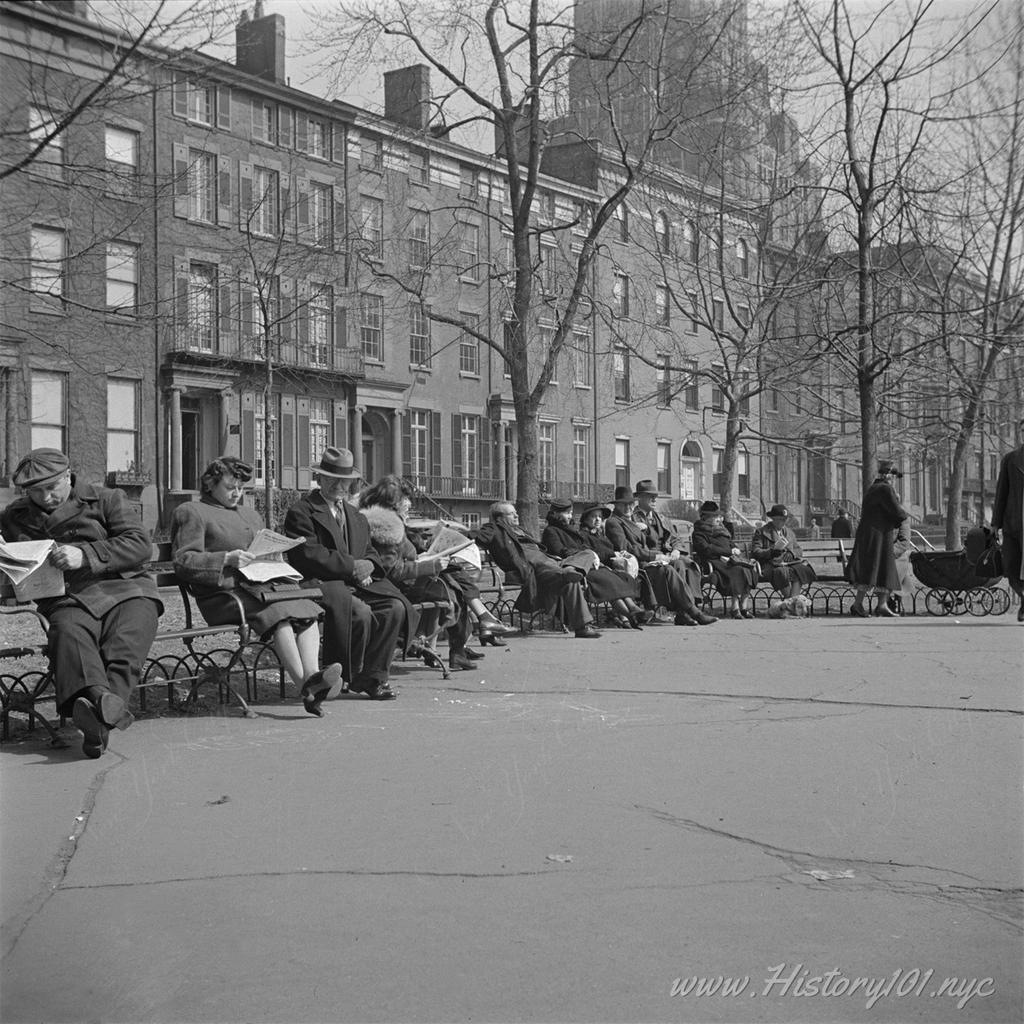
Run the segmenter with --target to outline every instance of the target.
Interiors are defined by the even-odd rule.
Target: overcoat
[[[242,505],[227,507],[205,494],[199,500],[182,504],[175,510],[171,526],[172,556],[176,575],[188,585],[205,620],[213,626],[237,621],[238,610],[234,600],[225,593],[230,590],[241,601],[246,620],[258,636],[265,637],[273,633],[282,622],[301,624],[321,618],[322,610],[317,603],[307,598],[264,603],[243,587],[244,577],[235,567],[225,567],[225,553],[238,549],[247,549],[264,524],[261,516],[252,508]]]
[[[901,506],[893,488],[884,478],[877,478],[868,488],[865,493],[848,568],[850,582],[856,585],[897,591],[901,584],[896,562],[895,545],[897,528],[909,515]]]
[[[581,551],[594,551],[600,560],[601,553],[590,543],[590,535],[585,534],[578,528],[567,524],[549,522],[542,533],[541,544],[553,558],[562,559]],[[634,581],[603,564],[587,573],[587,585],[595,601],[605,602],[628,598],[637,598],[638,591]]]
[[[746,566],[738,565],[730,560],[735,542],[725,525],[719,525],[702,518],[694,524],[691,536],[691,542],[695,559],[714,574],[716,587],[726,596],[745,597],[756,582],[755,570]]]
[[[993,506],[992,529],[1002,530],[1005,572],[1010,582],[1019,584],[1024,577],[1024,445],[1007,453],[1001,460]]]
[[[753,559],[759,563],[762,573],[775,589],[781,592],[789,587],[795,578],[803,585],[812,582],[817,578],[813,567],[802,559],[802,551],[795,534],[784,525],[780,527],[770,520],[755,530],[752,538],[750,552]],[[785,537],[789,544],[780,551],[773,546],[780,537]]]

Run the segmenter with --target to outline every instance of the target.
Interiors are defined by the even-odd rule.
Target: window
[[[65,374],[36,370],[31,370],[31,411],[30,448],[49,447],[67,451],[66,438],[67,378]]]
[[[685,373],[683,384],[683,395],[685,408],[689,411],[697,411],[699,407],[699,383],[697,375],[698,364],[696,360],[687,359],[683,363]]]
[[[429,154],[427,150],[411,149],[409,156],[409,180],[413,184],[428,186],[430,175]]]
[[[409,306],[410,364],[421,367],[429,367],[431,360],[431,346],[430,323],[423,303],[418,301],[412,301]]]
[[[108,189],[123,195],[136,195],[138,184],[139,150],[139,133],[111,126],[105,126],[105,155]]]
[[[139,247],[133,244],[117,242],[108,242],[106,254],[106,304],[108,308],[117,310],[123,313],[136,313],[138,309],[139,263]]]
[[[430,467],[430,450],[429,413],[424,410],[410,410],[409,416],[410,434],[410,472],[417,487],[425,488],[429,486],[428,478]]]
[[[188,188],[189,196],[188,217],[193,220],[209,223],[216,223],[217,198],[216,194],[217,174],[217,159],[215,154],[210,154],[194,149],[188,149]]]
[[[670,253],[670,248],[671,242],[669,221],[668,217],[663,211],[659,211],[655,218],[654,226],[656,249],[658,253],[666,255]]]
[[[383,171],[383,145],[381,137],[362,137],[360,145],[361,157],[361,165],[363,169],[378,172]]]
[[[614,214],[618,227],[618,240],[621,242],[629,242],[628,210],[624,203],[616,207]]]
[[[408,243],[409,266],[413,269],[422,269],[428,266],[430,257],[430,221],[428,212],[418,210],[411,213],[409,222]]]
[[[751,325],[751,318],[750,307],[745,304],[740,304],[736,306],[736,318],[738,326],[743,330],[747,330]]]
[[[307,123],[306,142],[306,152],[311,156],[327,160],[331,159],[330,135],[329,126],[322,120],[310,118]]]
[[[630,480],[630,445],[629,440],[620,438],[615,440],[615,486],[629,486]]]
[[[212,127],[215,105],[214,88],[210,86],[203,86],[193,82],[184,83],[186,90],[186,116],[188,120]]]
[[[478,224],[463,222],[460,226],[459,273],[464,279],[475,282],[479,280],[480,267],[479,263],[480,241],[480,228]]]
[[[32,170],[52,178],[64,179],[65,149],[63,132],[54,134],[57,123],[55,116],[49,111],[33,107],[29,111],[29,138],[31,149],[42,146],[33,162],[30,166]]]
[[[278,172],[267,167],[253,166],[253,207],[250,223],[251,230],[255,233],[265,235],[275,235],[278,230]]]
[[[478,377],[480,371],[480,344],[478,339],[467,330],[463,330],[460,335],[459,346],[459,369],[460,373]],[[462,316],[467,328],[473,330],[479,330],[479,316],[475,314],[463,314]]]
[[[720,364],[712,364],[711,369],[713,376],[711,387],[711,407],[713,411],[720,412],[724,411],[724,395],[722,387],[722,378],[725,372],[725,367]]]
[[[383,363],[383,296],[361,293],[360,298],[360,336],[362,352],[367,359]]]
[[[713,308],[713,322],[714,328],[718,331],[724,330],[724,300],[715,298],[713,301],[712,310]]]
[[[329,247],[333,244],[333,189],[331,185],[317,182],[310,182],[310,228],[312,241],[314,245]]]
[[[591,336],[589,332],[574,330],[572,344],[572,368],[573,384],[578,387],[590,387],[592,382]]]
[[[557,248],[552,245],[540,245],[540,277],[542,290],[545,295],[554,295],[557,291]]]
[[[479,197],[479,173],[477,169],[473,167],[463,165],[460,170],[460,197],[465,199],[474,200]]]
[[[716,446],[713,450],[713,463],[712,492],[716,497],[721,495],[722,491],[723,477],[722,466],[724,454],[724,449]]]
[[[780,491],[778,445],[766,444],[764,449],[763,458],[761,487],[762,493],[766,492],[777,497]]]
[[[269,479],[276,482],[276,418],[273,413],[273,405],[268,413],[265,403],[265,396],[263,392],[254,392],[254,441],[253,484],[263,484]]]
[[[538,212],[540,217],[549,224],[554,222],[556,218],[556,197],[554,193],[550,191],[544,191],[539,194],[538,205]]]
[[[656,323],[660,326],[669,326],[671,322],[671,304],[669,287],[663,283],[655,286],[655,301]]]
[[[690,263],[697,263],[699,258],[699,237],[696,225],[692,220],[687,220],[684,225],[683,233],[685,246]]]
[[[185,326],[188,347],[202,351],[212,352],[214,348],[216,325],[217,293],[217,268],[211,264],[191,263],[189,267],[187,302],[187,320]]]
[[[575,425],[573,429],[573,478],[574,496],[578,498],[586,498],[590,496],[585,492],[590,482],[591,448],[591,427],[586,425]]]
[[[658,442],[656,452],[656,466],[657,486],[660,493],[666,495],[672,495],[671,476],[671,443],[665,442]]]
[[[740,498],[750,498],[750,473],[749,468],[750,462],[749,455],[745,447],[741,446],[737,452],[737,491]]]
[[[252,106],[252,134],[254,139],[273,144],[277,142],[277,110],[274,104],[254,100]]]
[[[322,453],[331,443],[331,421],[332,415],[331,400],[323,398],[309,398],[309,444],[311,453]]]
[[[66,237],[63,231],[45,227],[32,226],[30,248],[31,252],[30,275],[30,286],[33,293],[57,297],[63,297],[65,288]]]
[[[139,386],[137,381],[107,378],[107,471],[124,471],[137,466],[139,461],[138,444],[138,398]]]
[[[741,396],[739,400],[739,414],[742,416],[749,416],[751,407],[750,396],[748,392],[751,380],[751,375],[750,371],[742,371],[740,375],[740,380]]]
[[[574,203],[574,217],[576,222],[573,227],[573,232],[580,236],[586,236],[591,230],[593,226],[593,210],[589,203],[581,202]]]
[[[779,400],[780,394],[778,389],[774,387],[769,387],[766,392],[767,400],[767,405],[768,411],[778,413],[780,406]]]
[[[625,317],[629,315],[630,300],[629,291],[630,280],[626,274],[615,274],[613,284],[613,296],[612,313],[618,317]]]
[[[555,445],[556,427],[555,423],[540,421],[538,425],[538,464],[537,468],[539,489],[544,493],[553,493],[555,485]]]
[[[737,239],[735,252],[738,272],[739,276],[744,279],[749,278],[750,271],[749,248],[744,239]]]
[[[459,416],[460,426],[459,436],[460,442],[460,454],[458,470],[458,475],[463,478],[463,489],[465,493],[475,493],[479,470],[478,453],[478,416],[464,414]]]
[[[383,258],[383,221],[384,209],[382,200],[362,195],[360,199],[360,220],[362,240],[365,244],[365,251],[367,256],[379,259]]]
[[[311,366],[323,368],[331,365],[331,332],[333,308],[333,289],[325,284],[312,284],[311,288],[312,292],[308,306],[309,358]],[[321,451],[321,448],[314,448],[313,451]]]
[[[613,394],[616,401],[628,401],[630,396],[629,371],[629,352],[624,346],[616,346],[613,351]]]
[[[658,354],[655,358],[656,384],[656,397],[658,406],[669,407],[672,397],[672,389],[670,375],[669,356],[664,354]]]
[[[699,298],[697,292],[689,291],[687,296],[691,312],[688,320],[687,333],[692,334],[698,334],[699,324],[697,315]]]

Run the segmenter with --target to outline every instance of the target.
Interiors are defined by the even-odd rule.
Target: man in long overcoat
[[[392,583],[383,578],[383,568],[371,542],[369,524],[357,509],[344,499],[353,483],[362,479],[350,451],[328,446],[314,470],[320,487],[309,492],[287,511],[282,531],[290,537],[305,537],[305,542],[287,552],[288,561],[308,579],[320,581],[325,610],[324,627],[324,662],[341,662],[349,690],[378,700],[393,699],[396,695],[389,682],[391,665],[401,636],[408,642],[415,633],[417,613]]]
[[[1024,622],[1024,444],[1007,453],[1001,461],[993,507],[992,530],[1001,531],[1004,572],[1011,587],[1022,601],[1017,617],[1019,622]],[[1019,425],[1021,436],[1024,436],[1024,419]]]
[[[897,531],[902,521],[908,518],[908,513],[901,505],[891,482],[893,478],[899,478],[903,475],[890,460],[879,460],[876,478],[865,492],[860,520],[858,524],[848,568],[850,582],[858,588],[850,614],[863,617],[868,615],[863,602],[868,590],[874,588],[876,595],[876,615],[891,616],[895,614],[888,606],[889,595],[901,587],[896,559],[895,546]]]
[[[18,464],[12,479],[24,494],[6,507],[0,520],[0,531],[8,542],[55,540],[48,559],[64,573],[64,595],[37,599],[38,610],[49,620],[48,655],[59,714],[71,717],[83,736],[83,754],[96,759],[107,749],[110,728],[124,729],[134,721],[127,704],[139,681],[163,609],[154,580],[144,570],[152,552],[151,536],[121,491],[76,482],[67,456],[57,449],[41,448],[29,452]]]

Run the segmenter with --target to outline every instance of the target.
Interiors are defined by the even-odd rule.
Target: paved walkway
[[[420,666],[398,673],[402,696],[389,704],[342,698],[321,721],[292,704],[262,705],[256,721],[229,714],[147,720],[113,737],[110,751],[98,762],[30,740],[1,747],[3,956],[0,1018],[4,1021],[1019,1021],[1022,1017],[1022,699],[1024,627],[1003,618],[724,622],[699,630],[660,626],[584,642],[546,633],[488,653],[479,671],[444,680]]]

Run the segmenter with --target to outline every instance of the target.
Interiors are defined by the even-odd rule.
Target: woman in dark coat
[[[887,604],[891,592],[900,590],[900,581],[894,548],[898,529],[902,521],[908,518],[908,514],[901,506],[891,483],[892,477],[903,477],[890,460],[880,460],[876,477],[865,493],[860,517],[849,562],[849,580],[858,588],[850,614],[862,617],[869,616],[864,601],[867,591],[873,588],[876,594],[876,615],[890,617],[896,614]]]
[[[333,687],[342,685],[342,665],[336,662],[318,670],[320,635],[317,623],[323,613],[319,604],[307,598],[262,601],[239,570],[257,559],[247,549],[264,524],[256,511],[240,504],[246,483],[252,478],[252,468],[234,457],[226,456],[213,461],[201,476],[202,499],[180,505],[175,511],[171,529],[173,563],[176,574],[190,586],[206,623],[216,625],[239,622],[239,601],[246,621],[261,639],[271,640],[285,673],[300,687],[305,711],[322,718],[321,703]]]
[[[594,602],[610,604],[620,625],[640,630],[645,620],[643,609],[635,602],[638,592],[635,583],[625,574],[620,574],[606,564],[590,541],[581,531],[572,525],[572,503],[566,500],[557,499],[550,504],[547,519],[547,523],[541,537],[541,544],[550,556],[559,560],[567,559],[583,551],[594,552],[602,563],[586,573],[587,586]],[[610,542],[606,542],[614,554],[614,549]]]
[[[786,525],[789,513],[785,506],[777,504],[767,511],[768,521],[755,531],[751,544],[751,557],[760,565],[762,574],[778,592],[787,597],[798,597],[805,585],[816,580],[816,575],[812,566],[803,559],[799,544],[794,534]]]
[[[732,618],[754,618],[750,593],[757,580],[756,567],[740,562],[741,554],[722,518],[718,503],[706,500],[700,507],[700,519],[694,524],[691,536],[691,546],[693,555],[706,571],[713,574],[715,586],[729,600],[729,613]]]

